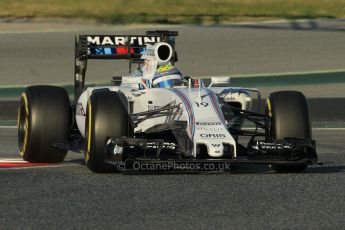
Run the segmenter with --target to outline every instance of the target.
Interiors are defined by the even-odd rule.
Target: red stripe
[[[125,54],[129,53],[128,50],[128,48],[116,48],[116,53],[119,54]],[[130,50],[131,55],[132,54],[134,53],[134,49],[132,47]]]
[[[45,166],[52,165],[49,163],[38,163],[22,162],[0,162],[0,168],[17,168],[28,167],[32,167]]]

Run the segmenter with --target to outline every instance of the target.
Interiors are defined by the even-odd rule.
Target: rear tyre
[[[20,153],[24,160],[31,162],[50,163],[57,163],[63,161],[67,151],[65,150],[58,149],[52,146],[55,143],[63,143],[68,140],[71,122],[71,111],[69,99],[67,92],[62,88],[54,86],[32,86],[25,89],[21,96],[18,111],[18,142]]]
[[[128,107],[127,100],[123,94],[116,92],[109,91],[108,89],[102,89],[93,92],[88,102],[86,115],[85,150],[85,161],[88,168],[94,172],[103,173],[116,171],[116,167],[105,162],[107,155],[105,149],[105,141],[108,136],[114,139],[121,137],[127,137],[131,135],[132,129],[128,112]]]
[[[312,139],[312,135],[310,122],[308,105],[307,100],[304,95],[300,92],[296,91],[281,91],[270,94],[267,100],[266,107],[266,115],[270,117],[270,123],[269,128],[267,132],[267,137],[268,141],[280,140],[284,140],[286,138],[301,138]],[[298,164],[296,165],[272,165],[272,169],[277,172],[301,172],[308,166],[304,164]]]

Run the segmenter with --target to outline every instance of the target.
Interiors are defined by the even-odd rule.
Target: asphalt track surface
[[[276,174],[262,166],[234,168],[232,173],[201,174],[146,174],[141,175],[107,174],[94,174],[82,165],[82,155],[69,153],[64,163],[52,168],[0,169],[0,223],[1,229],[110,229],[258,229],[343,229],[345,225],[345,161],[344,142],[345,130],[314,130],[320,161],[325,164],[310,167],[302,174]],[[1,157],[6,158],[18,158],[15,129],[0,129]]]

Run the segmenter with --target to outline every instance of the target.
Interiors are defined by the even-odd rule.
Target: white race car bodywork
[[[145,35],[80,35],[75,39],[74,98],[72,106],[67,91],[61,87],[53,86],[29,86],[21,96],[18,117],[18,143],[24,160],[31,162],[54,163],[62,162],[68,151],[84,153],[86,166],[96,173],[132,170],[183,171],[202,171],[206,170],[229,171],[229,166],[235,164],[266,164],[278,172],[301,172],[309,165],[317,163],[316,143],[312,138],[307,98],[299,91],[279,91],[270,94],[266,101],[265,112],[260,112],[261,93],[256,89],[229,87],[230,77],[212,77],[207,88],[201,79],[183,75],[174,65],[178,60],[175,48],[175,39],[178,31],[147,31]],[[128,76],[113,76],[110,86],[85,87],[87,64],[89,59],[107,60],[125,59],[129,60]],[[253,125],[255,129],[244,128],[244,123]],[[257,106],[252,110],[253,100],[257,100]]]
[[[163,88],[153,88],[138,90],[138,84],[123,84],[120,86],[98,87],[91,87],[84,91],[78,100],[76,118],[77,125],[82,135],[85,135],[85,117],[88,100],[94,90],[107,88],[111,91],[121,92],[126,96],[128,103],[132,104],[132,111],[127,111],[130,115],[159,109],[169,104],[179,105],[180,111],[173,116],[161,116],[145,120],[137,124],[133,133],[142,133],[157,125],[163,124],[167,124],[174,121],[187,121],[187,126],[186,131],[193,144],[193,151],[189,153],[185,153],[186,155],[190,154],[196,158],[196,146],[202,144],[206,146],[208,151],[208,155],[212,157],[222,157],[224,152],[224,145],[232,146],[233,152],[233,156],[236,157],[236,142],[227,129],[233,125],[237,125],[237,127],[241,127],[242,123],[241,118],[235,117],[230,122],[225,120],[217,97],[223,98],[226,103],[240,103],[242,110],[250,110],[252,99],[251,101],[250,93],[244,89],[238,88],[225,88],[221,87],[209,88],[201,88],[179,87],[169,89]],[[136,81],[136,79],[129,79],[129,81]],[[133,118],[135,123],[135,116]]]

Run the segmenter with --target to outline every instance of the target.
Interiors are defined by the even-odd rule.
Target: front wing
[[[210,157],[204,154],[199,153],[196,158],[192,157],[189,158],[179,153],[179,147],[172,143],[168,143],[161,139],[151,139],[125,138],[113,140],[108,138],[105,145],[107,156],[106,162],[117,166],[122,163],[124,169],[132,169],[141,165],[145,165],[157,170],[163,171],[172,170],[185,171],[191,169],[190,171],[219,171],[217,170],[225,171],[229,170],[233,165],[246,164],[256,164],[279,165],[293,166],[298,165],[308,165],[317,163],[317,155],[315,149],[315,141],[304,139],[287,139],[277,142],[271,142],[257,141],[246,147],[238,144],[238,156],[234,157],[230,155],[225,155],[220,158]],[[204,167],[212,165],[212,167]]]

